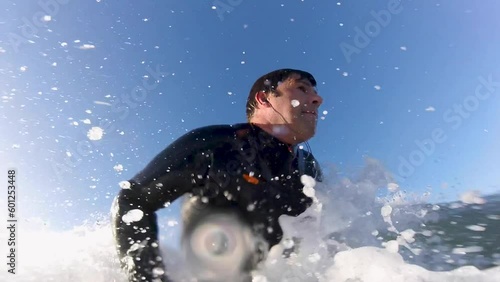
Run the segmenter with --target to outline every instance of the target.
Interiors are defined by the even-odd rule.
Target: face
[[[280,92],[279,98],[269,94],[268,99],[275,109],[272,120],[274,124],[283,126],[277,126],[275,130],[280,131],[274,133],[292,136],[296,143],[304,142],[313,137],[315,133],[318,117],[318,109],[323,100],[318,94],[316,90],[306,78],[301,79],[299,75],[292,75],[285,81],[277,86],[277,92]]]

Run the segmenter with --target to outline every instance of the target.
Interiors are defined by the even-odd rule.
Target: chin
[[[300,143],[310,140],[315,134],[315,132],[305,132],[298,138],[297,139]]]
[[[303,142],[310,140],[313,136],[314,138],[314,134],[311,134],[309,135],[304,138],[306,140],[302,141]]]

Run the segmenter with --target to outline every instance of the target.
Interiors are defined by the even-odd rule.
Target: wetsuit
[[[131,179],[129,188],[121,189],[113,204],[112,213],[113,230],[121,263],[128,273],[130,281],[169,281],[168,272],[164,268],[158,244],[158,230],[156,216],[156,211],[187,193],[198,200],[188,202],[194,206],[204,205],[237,211],[268,243],[269,248],[279,243],[284,235],[277,219],[281,215],[297,216],[312,204],[312,199],[303,194],[300,176],[306,174],[320,180],[320,170],[313,156],[309,153],[284,143],[254,125],[246,124],[210,126],[194,130],[181,137],[161,152],[139,173]],[[187,229],[196,221],[196,216],[189,216],[189,207],[184,218]]]

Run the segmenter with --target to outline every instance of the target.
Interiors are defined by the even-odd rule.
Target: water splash
[[[482,197],[483,201],[471,201],[436,205],[418,204],[406,197],[395,185],[389,174],[375,160],[368,160],[367,164],[357,177],[343,178],[330,175],[326,183],[315,183],[305,178],[306,193],[315,199],[313,206],[298,217],[280,217],[285,236],[283,242],[271,249],[268,258],[254,274],[253,282],[266,282],[285,281],[291,282],[362,281],[366,282],[391,281],[500,281],[500,267],[490,267],[500,262],[499,245],[497,241],[500,219],[500,196],[492,198]],[[100,218],[91,220],[92,224],[85,224],[66,231],[55,231],[42,220],[31,219],[20,222],[18,241],[20,245],[18,253],[19,262],[17,275],[8,274],[5,269],[0,274],[0,281],[94,281],[98,282],[127,281],[119,266],[109,222]],[[168,271],[173,271],[178,281],[190,281],[181,277],[188,277],[179,251],[162,247]],[[393,190],[387,197],[377,197],[377,191],[389,187]],[[467,229],[467,226],[478,226],[483,228]],[[1,232],[0,239],[4,240],[6,235]],[[167,228],[171,225],[159,224]],[[447,270],[437,272],[431,270]]]

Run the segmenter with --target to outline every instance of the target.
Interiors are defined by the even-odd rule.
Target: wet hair
[[[316,81],[314,77],[309,73],[305,71],[293,69],[279,69],[266,74],[257,79],[253,85],[249,93],[247,100],[246,107],[246,111],[247,119],[250,120],[254,113],[257,106],[257,102],[255,98],[257,93],[263,91],[267,94],[271,93],[276,97],[280,95],[276,89],[280,83],[284,82],[292,76],[294,75],[298,75],[300,79],[307,79],[311,83],[313,87],[316,86]]]

